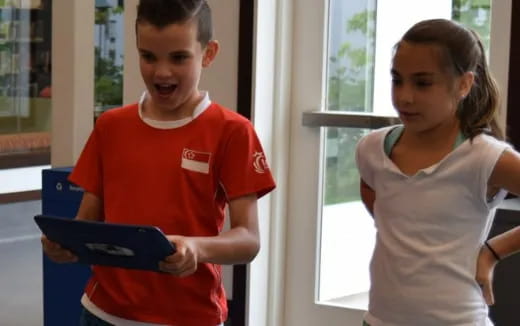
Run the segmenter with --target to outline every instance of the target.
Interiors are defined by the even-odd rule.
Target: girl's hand
[[[176,251],[174,254],[167,257],[158,264],[161,271],[181,277],[189,276],[197,270],[198,262],[198,258],[195,239],[181,236],[167,236],[168,240],[176,246]]]
[[[479,255],[477,261],[477,271],[475,279],[481,288],[483,295],[485,300],[488,305],[494,305],[493,284],[493,279],[494,269],[496,265],[497,261],[496,259],[487,247],[483,245],[480,250]]]
[[[68,250],[64,249],[57,243],[50,240],[44,235],[42,235],[41,240],[43,252],[48,256],[51,261],[58,263],[70,263],[75,262],[79,259]]]

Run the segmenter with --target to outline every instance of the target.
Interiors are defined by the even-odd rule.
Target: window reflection
[[[95,19],[95,50],[95,117],[108,109],[122,105],[123,83],[123,54],[124,26],[123,17],[124,3],[120,0],[96,0]]]
[[[51,0],[34,0],[28,1],[0,0],[0,168],[4,168],[10,164],[5,163],[10,154],[16,153],[49,152],[50,145],[51,89],[51,15],[52,11]],[[30,155],[27,161],[23,161],[18,165],[31,165]],[[38,165],[44,162],[33,162]]]

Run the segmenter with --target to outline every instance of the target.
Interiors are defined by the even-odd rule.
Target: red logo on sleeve
[[[263,152],[255,152],[253,155],[253,165],[254,169],[257,173],[262,174],[266,172],[269,168],[264,154]]]

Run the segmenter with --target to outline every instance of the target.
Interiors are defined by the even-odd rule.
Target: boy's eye
[[[181,63],[189,58],[190,57],[186,54],[175,54],[171,55],[171,60],[175,63]]]
[[[152,62],[155,58],[152,54],[148,53],[141,53],[140,55],[143,60],[147,62]]]

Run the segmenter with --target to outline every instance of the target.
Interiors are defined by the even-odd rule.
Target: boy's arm
[[[198,250],[199,261],[220,264],[234,264],[247,263],[253,260],[256,256],[260,248],[257,206],[257,198],[256,194],[251,194],[234,199],[229,202],[230,229],[215,237],[206,237],[196,238]]]
[[[364,204],[366,208],[373,217],[373,208],[376,196],[376,194],[374,190],[365,183],[363,179],[360,179],[360,193],[362,201]]]
[[[84,220],[99,221],[104,221],[103,212],[103,204],[100,198],[94,194],[89,192],[84,192],[78,211],[76,215],[76,219]]]
[[[234,199],[229,202],[230,229],[216,236],[208,237],[186,237],[175,235],[168,235],[167,238],[176,245],[176,253],[166,258],[160,265],[161,270],[179,276],[186,276],[195,272],[199,263],[228,264],[236,264],[247,263],[253,260],[259,251],[260,247],[257,207],[257,198],[256,194],[251,194]]]
[[[102,212],[102,202],[98,197],[91,193],[85,192],[76,216],[77,219],[103,221]],[[59,244],[49,240],[45,235],[42,235],[41,240],[42,244],[42,248],[46,255],[53,261],[57,263],[68,263],[77,261],[77,257],[68,250],[62,248]]]

